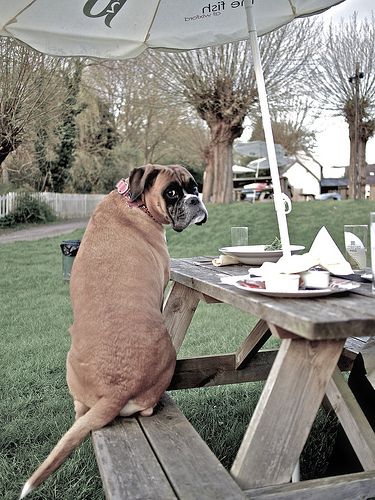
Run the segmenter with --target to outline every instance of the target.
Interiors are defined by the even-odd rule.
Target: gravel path
[[[60,235],[69,233],[80,228],[85,228],[88,222],[88,219],[83,219],[55,224],[44,224],[29,228],[22,229],[2,235],[0,235],[0,244],[9,243],[19,241],[27,241],[36,240],[49,237],[54,237]]]

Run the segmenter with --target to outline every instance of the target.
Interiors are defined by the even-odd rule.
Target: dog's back
[[[162,226],[156,227],[154,221],[141,211],[127,208],[114,191],[103,201],[94,214],[87,229],[73,267],[71,285],[71,293],[74,321],[71,328],[72,344],[68,357],[68,382],[73,398],[90,407],[105,393],[118,393],[119,397],[137,398],[152,386],[155,390],[154,405],[165,389],[165,377],[170,378],[173,372],[175,353],[164,324],[161,312],[164,288],[169,278],[169,258]]]
[[[98,206],[89,223],[73,266],[71,282],[71,293],[74,321],[70,330],[72,341],[67,360],[67,380],[76,408],[76,421],[58,443],[47,458],[25,484],[21,494],[22,499],[55,471],[91,431],[103,427],[120,414],[126,416],[139,411],[145,415],[152,415],[152,410],[169,384],[174,371],[176,354],[169,335],[163,322],[161,310],[164,290],[169,274],[169,259],[163,228],[141,211],[127,208],[117,194],[112,192]]]

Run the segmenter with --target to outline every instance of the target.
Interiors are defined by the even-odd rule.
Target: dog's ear
[[[159,173],[161,168],[154,165],[151,164],[135,168],[130,172],[129,179],[129,187],[131,195],[131,201],[134,201],[139,198],[142,194],[152,182]]]

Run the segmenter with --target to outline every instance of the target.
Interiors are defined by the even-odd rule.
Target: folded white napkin
[[[327,230],[325,226],[323,226],[318,233],[310,249],[309,254],[319,259],[319,264],[333,274],[343,275],[354,274],[351,266],[344,257]]]
[[[217,258],[215,258],[212,260],[212,264],[217,267],[229,265],[238,264],[239,262],[240,261],[236,258],[232,256],[226,255],[221,255]]]
[[[258,276],[264,276],[272,274],[288,273],[286,274],[299,273],[305,271],[315,266],[319,265],[333,274],[344,275],[353,274],[353,270],[342,254],[334,241],[325,227],[323,226],[319,231],[312,244],[309,252],[301,255],[293,255],[289,257],[283,256],[276,263],[266,262],[259,268],[250,268],[249,273]]]

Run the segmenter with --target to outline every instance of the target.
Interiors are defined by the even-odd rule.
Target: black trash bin
[[[79,249],[80,244],[82,240],[63,240],[60,246],[62,253],[62,262],[63,280],[68,281],[70,280],[71,271],[74,259]]]

